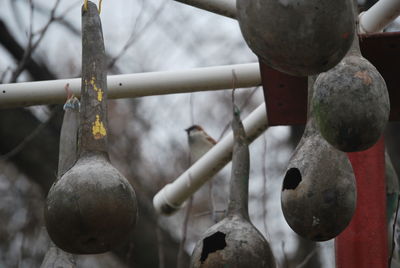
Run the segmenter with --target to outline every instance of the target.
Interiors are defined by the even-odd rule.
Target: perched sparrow
[[[197,125],[193,125],[185,130],[187,132],[190,152],[190,156],[191,164],[195,162],[200,158],[216,144],[216,141],[205,132],[201,127]],[[208,204],[211,216],[211,220],[215,223],[221,220],[224,214],[218,215],[217,216],[216,201],[213,194],[213,182],[211,179],[208,183],[208,189],[202,187],[203,191],[208,191]],[[205,196],[206,192],[203,192],[202,195]]]
[[[191,162],[194,163],[216,144],[216,141],[207,134],[201,127],[197,125],[194,125],[184,130],[187,132],[188,136],[190,151]]]

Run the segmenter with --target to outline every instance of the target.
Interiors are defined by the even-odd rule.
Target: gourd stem
[[[312,112],[312,99],[314,91],[314,84],[317,77],[317,75],[313,75],[315,76],[309,76],[308,79],[308,91],[307,114],[307,118],[309,118],[311,116]]]
[[[107,85],[105,51],[101,22],[97,8],[94,3],[89,2],[87,11],[82,8],[82,76],[81,99],[80,129],[79,140],[79,154],[81,155],[90,152],[100,152],[107,153],[107,137],[108,133],[107,122]]]
[[[227,216],[232,216],[237,215],[249,219],[248,208],[248,198],[249,176],[249,172],[250,164],[248,143],[243,125],[240,119],[240,113],[238,108],[234,105],[233,112],[232,128],[234,137],[234,143],[232,161],[232,166],[230,186],[230,193],[228,207]]]
[[[352,55],[361,56],[360,48],[359,43],[358,32],[359,26],[358,8],[358,4],[357,0],[352,0],[353,2],[353,11],[355,22],[355,28],[353,42],[346,56],[348,55]]]

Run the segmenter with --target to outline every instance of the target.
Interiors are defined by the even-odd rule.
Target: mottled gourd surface
[[[246,219],[239,216],[235,216],[225,218],[205,232],[197,243],[192,255],[190,268],[222,268],[226,267],[233,268],[245,268],[249,267],[256,268],[276,268],[274,258],[271,250],[267,242],[261,233]]]
[[[366,150],[375,144],[381,136],[388,120],[390,111],[390,103],[385,81],[375,67],[367,60],[359,55],[347,56],[334,68],[318,77],[314,86],[313,107],[318,127],[323,137],[332,145],[338,149],[347,152],[352,152]]]
[[[336,149],[327,143],[315,129],[309,121],[307,133],[309,135],[303,136],[289,163],[283,183],[281,198],[282,211],[286,220],[289,225],[296,233],[305,238],[316,241],[325,241],[334,238],[344,230],[350,222],[354,213],[356,205],[356,190],[354,173],[346,154]]]
[[[354,173],[350,161],[345,153],[336,149],[327,142],[321,135],[316,127],[313,109],[311,105],[315,80],[317,76],[310,76],[308,79],[308,100],[309,104],[307,124],[304,133],[289,162],[283,182],[281,197],[281,204],[283,213],[286,220],[290,227],[299,235],[310,240],[319,241],[325,241],[333,238],[340,234],[349,224],[354,214],[356,206],[356,186]]]
[[[210,228],[204,233],[196,245],[191,258],[191,268],[222,268],[226,267],[233,268],[275,268],[275,260],[269,245],[266,240],[250,221],[248,213],[248,194],[249,172],[249,150],[243,125],[240,119],[240,113],[237,107],[234,105],[232,127],[234,135],[234,145],[233,152],[229,202],[226,217],[221,221]]]
[[[101,23],[97,8],[94,3],[89,2],[87,9],[83,8],[82,13],[82,76],[81,99],[78,142],[78,160],[54,183],[49,192],[45,208],[45,222],[50,237],[59,248],[74,254],[91,254],[104,253],[124,243],[132,233],[136,223],[137,213],[137,203],[135,193],[132,187],[123,175],[114,168],[110,162],[107,150],[108,145],[107,92],[106,61]]]
[[[282,72],[297,76],[307,76],[325,71],[333,67],[344,57],[350,46],[353,39],[354,29],[354,21],[352,3],[348,0],[310,0],[306,1],[298,0],[237,0],[237,15],[242,34],[248,45],[257,56],[265,63]]]

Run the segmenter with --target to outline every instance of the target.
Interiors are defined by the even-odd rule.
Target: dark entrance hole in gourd
[[[97,238],[93,237],[89,238],[83,242],[85,243],[83,244],[89,245],[93,245],[97,243]]]
[[[287,172],[284,178],[282,191],[287,190],[295,190],[302,180],[302,176],[298,168],[290,168]]]
[[[206,237],[203,241],[203,249],[202,249],[200,261],[202,263],[207,259],[208,255],[218,250],[224,249],[227,245],[225,240],[226,234],[223,233],[219,231],[208,237]]]

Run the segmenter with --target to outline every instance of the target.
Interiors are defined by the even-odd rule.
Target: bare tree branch
[[[37,33],[33,33],[33,25],[34,9],[34,5],[32,0],[30,0],[30,26],[28,42],[27,47],[25,50],[22,58],[14,72],[11,78],[11,83],[16,82],[19,76],[23,71],[26,67],[28,61],[42,40],[53,21],[56,20],[55,13],[60,2],[60,0],[56,0],[56,3],[51,11],[49,19],[45,26]],[[33,39],[36,34],[40,34],[38,38],[34,43]]]
[[[110,60],[108,67],[109,69],[113,68],[116,63],[127,51],[130,47],[134,45],[134,43],[138,41],[142,35],[143,34],[145,33],[148,28],[156,22],[159,17],[160,14],[164,9],[168,1],[163,0],[163,2],[157,9],[149,19],[145,25],[138,31],[136,31],[138,22],[142,16],[144,12],[140,12],[138,16],[135,21],[133,28],[129,37],[123,47],[117,55]],[[142,3],[142,9],[144,5],[144,3],[148,3],[146,1]]]
[[[314,255],[315,255],[317,251],[317,247],[313,247],[315,248],[310,252],[309,253],[300,264],[296,266],[296,268],[300,268],[309,267],[309,262]]]
[[[391,246],[389,258],[388,264],[389,262],[389,267],[391,266],[393,255],[395,248],[396,243],[395,242],[395,233],[398,215],[399,206],[400,202],[400,197],[399,195],[397,199],[396,210],[393,223],[392,229]]]
[[[1,19],[0,21],[0,44],[18,61],[22,61],[24,53],[24,50],[20,44],[16,40],[12,34],[11,34],[6,25]],[[30,57],[26,62],[26,66],[27,71],[31,74],[34,80],[49,80],[56,79],[56,77],[46,66],[41,64],[37,62]]]
[[[177,268],[186,268],[186,265],[183,258],[185,250],[185,246],[187,238],[188,225],[191,211],[193,203],[193,196],[191,196],[188,201],[186,209],[185,214],[183,225],[182,236],[178,253],[177,260]]]
[[[266,133],[264,133],[263,138],[263,145],[262,164],[262,172],[263,184],[262,191],[263,189],[262,196],[263,218],[263,222],[264,228],[265,233],[268,234],[267,219],[267,170],[266,165],[267,159],[266,154],[267,156],[267,142]]]
[[[16,146],[10,151],[6,154],[0,155],[0,161],[6,161],[10,158],[21,152],[26,146],[29,143],[38,135],[39,135],[42,130],[48,125],[53,118],[59,111],[58,109],[54,108],[51,112],[49,118],[44,122],[40,124],[27,136]]]

